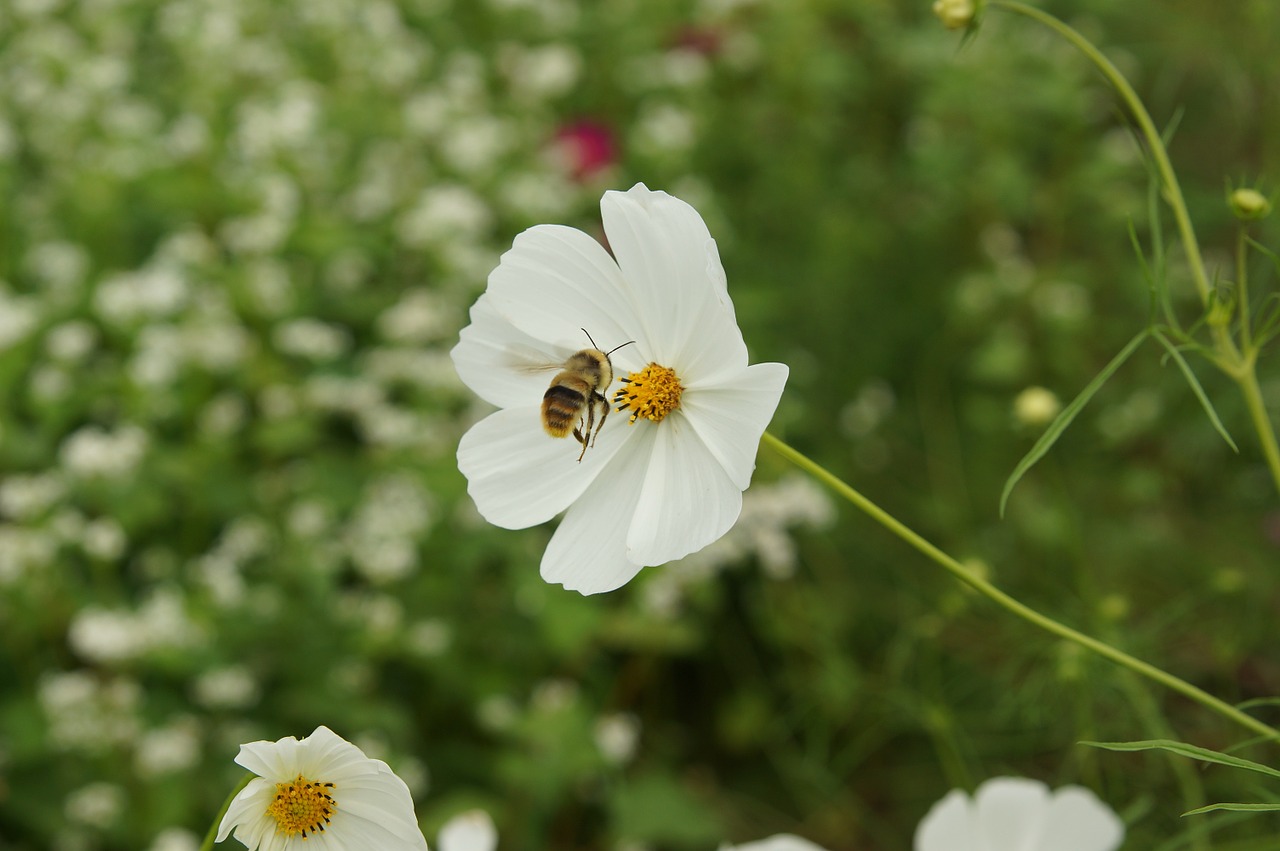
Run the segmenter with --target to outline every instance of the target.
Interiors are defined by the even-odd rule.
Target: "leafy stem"
[[[1030,18],[1050,28],[1078,49],[1105,77],[1127,106],[1145,139],[1158,177],[1162,195],[1172,210],[1180,238],[1202,306],[1208,313],[1214,351],[1211,361],[1239,385],[1276,488],[1280,492],[1280,446],[1259,389],[1256,372],[1258,342],[1250,325],[1250,310],[1245,275],[1245,257],[1243,236],[1237,247],[1237,285],[1234,309],[1240,310],[1240,344],[1232,335],[1231,322],[1216,314],[1222,310],[1208,275],[1180,185],[1169,158],[1165,143],[1141,100],[1125,77],[1095,46],[1076,30],[1052,15],[1017,0],[988,0],[987,6],[1001,8]]]

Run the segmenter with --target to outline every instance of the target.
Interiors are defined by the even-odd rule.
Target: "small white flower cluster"
[[[156,651],[170,652],[190,650],[202,644],[203,633],[189,617],[183,598],[174,589],[155,592],[135,610],[115,609],[89,605],[75,614],[69,626],[67,637],[72,650],[85,661],[108,666],[128,662]]]
[[[49,738],[54,747],[61,750],[93,754],[107,751],[117,746],[131,744],[137,737],[141,728],[140,710],[143,691],[134,680],[123,677],[103,679],[85,669],[66,672],[46,673],[38,683],[37,698],[49,726]]]
[[[416,480],[408,476],[390,475],[371,484],[347,526],[344,535],[346,550],[357,569],[374,584],[382,584],[402,579],[419,566],[419,543],[433,522],[433,511],[428,493]]]
[[[109,431],[96,424],[84,427],[68,436],[61,446],[60,457],[63,465],[71,475],[84,478],[122,478],[133,473],[145,455],[149,442],[147,432],[137,425],[125,425],[113,431]]]

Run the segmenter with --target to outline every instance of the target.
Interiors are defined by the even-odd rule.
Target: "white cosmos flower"
[[[465,812],[451,818],[440,830],[437,841],[438,851],[495,851],[498,841],[498,835],[495,825],[487,812],[478,809]]]
[[[826,850],[805,839],[789,834],[779,834],[763,840],[735,846],[722,846],[721,851],[824,851]]]
[[[638,184],[627,192],[606,192],[601,202],[604,228],[613,256],[593,238],[574,228],[540,224],[520,234],[491,275],[451,356],[462,380],[481,397],[502,409],[473,426],[462,439],[457,458],[479,512],[490,522],[509,529],[527,528],[566,512],[541,561],[543,578],[588,595],[625,585],[643,567],[663,564],[699,550],[724,535],[737,519],[753,471],[759,440],[777,405],[789,371],[784,364],[749,364],[715,243],[698,213],[681,200]],[[530,371],[530,362],[562,364],[576,351],[594,347],[583,330],[605,351],[621,346],[611,355],[613,372],[622,379],[601,390],[616,409],[580,460],[577,441],[552,439],[541,427],[541,404],[556,371]]]
[[[275,742],[261,741],[243,744],[235,761],[256,775],[232,801],[219,827],[216,841],[221,842],[232,834],[251,851],[289,851],[306,847],[310,851],[348,851],[360,848],[376,848],[380,851],[428,851],[416,819],[412,799],[406,784],[382,761],[369,759],[361,750],[322,725],[304,740],[288,737]]]
[[[914,851],[1115,851],[1124,839],[1124,826],[1116,814],[1090,791],[1080,786],[1064,786],[1053,792],[1043,783],[1028,779],[1003,777],[987,780],[978,788],[972,798],[961,790],[953,790],[931,808],[919,825],[914,840]]]

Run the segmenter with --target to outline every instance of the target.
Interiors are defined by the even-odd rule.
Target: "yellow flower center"
[[[278,832],[287,836],[300,836],[304,840],[308,838],[308,832],[324,831],[337,807],[336,802],[328,792],[334,788],[334,784],[311,780],[299,774],[294,780],[276,784],[277,793],[266,813],[277,821]]]
[[[617,391],[613,398],[617,412],[631,410],[629,422],[633,424],[641,417],[658,423],[678,407],[683,389],[675,372],[670,368],[651,363],[638,373],[632,373],[621,379],[624,386]]]

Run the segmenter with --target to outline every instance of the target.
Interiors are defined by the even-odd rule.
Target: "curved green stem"
[[[220,824],[234,798],[243,790],[256,775],[247,772],[242,780],[238,783],[228,796],[215,817],[200,847],[200,851],[212,851]]]
[[[1280,731],[1260,721],[1189,683],[1106,643],[1056,621],[1023,604],[972,572],[830,472],[767,431],[761,439],[784,457],[822,482],[918,551],[998,606],[1049,633],[1071,642],[1185,696],[1211,710],[1270,740],[1280,740]]]
[[[1203,305],[1209,307],[1211,288],[1199,247],[1178,180],[1170,162],[1163,140],[1143,103],[1125,77],[1098,49],[1078,32],[1060,20],[1041,10],[1014,0],[989,0],[988,5],[1007,9],[1035,20],[1051,28],[1082,52],[1101,72],[1127,105],[1147,142],[1163,184],[1165,198],[1173,212],[1196,287]]]

